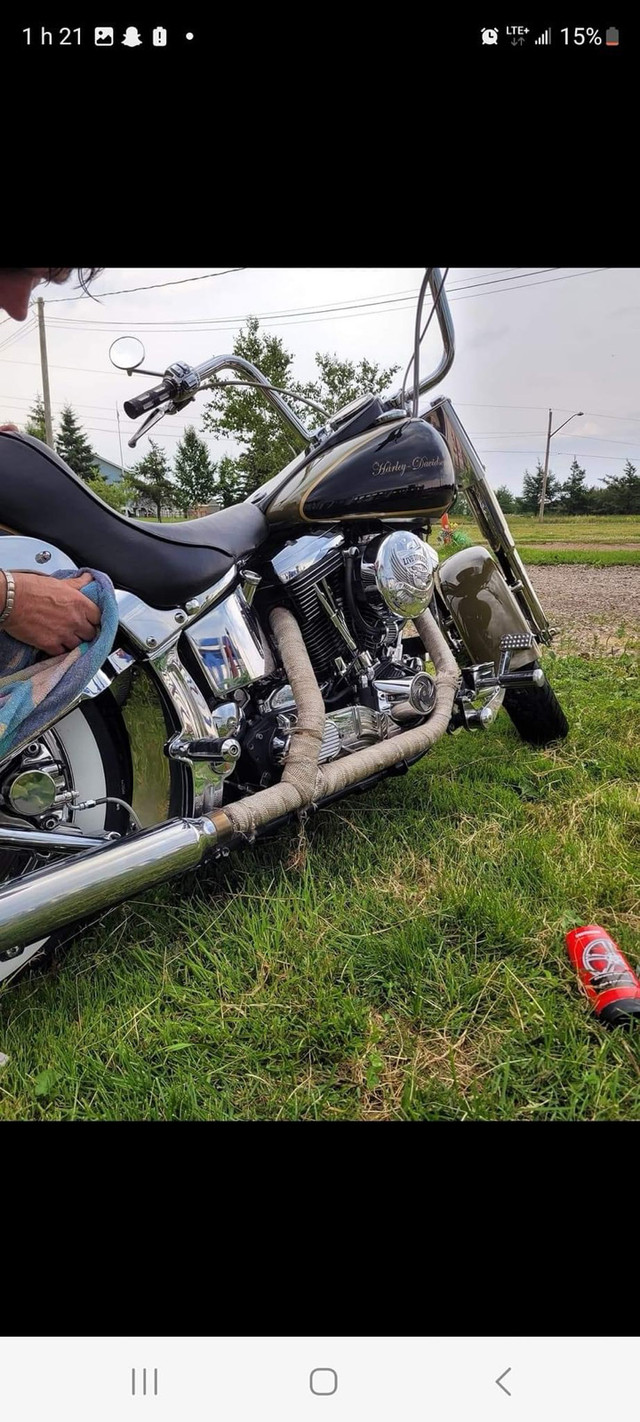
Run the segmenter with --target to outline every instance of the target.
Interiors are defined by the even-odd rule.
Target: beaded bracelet
[[[6,583],[6,599],[4,608],[0,616],[0,626],[7,620],[13,609],[15,597],[15,581],[11,572],[3,569],[2,571],[4,575]]]

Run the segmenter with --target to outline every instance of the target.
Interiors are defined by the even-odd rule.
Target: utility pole
[[[118,431],[120,452],[121,468],[122,478],[124,482],[125,475],[122,444],[121,436],[120,421],[118,402],[116,400],[116,410]]]
[[[39,332],[43,393],[43,400],[45,415],[45,422],[46,442],[53,450],[54,444],[49,383],[44,312],[44,303],[42,298],[37,298]]]
[[[550,441],[551,437],[559,432],[571,419],[582,416],[585,412],[579,411],[572,414],[559,426],[555,430],[551,431],[552,417],[552,411],[549,409],[549,417],[544,467],[542,485],[539,513],[539,520],[542,521],[544,516],[544,507],[546,495],[548,472]]]
[[[539,513],[539,520],[542,521],[544,516],[544,508],[547,484],[551,433],[552,417],[552,410],[549,410],[548,426],[545,457],[540,504]]]

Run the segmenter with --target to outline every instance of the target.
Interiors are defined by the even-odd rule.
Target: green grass
[[[601,544],[617,544],[622,547],[627,541],[640,542],[640,515],[612,516],[566,516],[547,514],[542,522],[535,515],[506,514],[506,518],[516,543],[529,542],[536,544],[556,541]],[[451,514],[451,521],[457,523],[467,531],[478,528],[474,520],[459,515]]]
[[[640,675],[632,654],[613,657],[546,656],[547,670],[572,724],[569,740],[542,751],[524,746],[503,711],[491,732],[447,736],[405,777],[390,779],[366,795],[338,803],[307,822],[306,835],[293,828],[178,884],[171,884],[110,912],[71,944],[53,972],[32,974],[0,993],[0,1048],[10,1059],[0,1070],[0,1117],[7,1119],[366,1119],[640,1119],[640,1036],[607,1031],[598,1024],[581,995],[567,958],[563,936],[570,926],[597,921],[610,930],[634,965],[640,956]]]
[[[507,515],[507,520],[515,542],[525,563],[534,566],[580,564],[590,566],[619,566],[640,565],[640,516],[564,517],[557,515],[546,515],[542,525],[536,516]],[[489,546],[474,520],[453,515],[452,521],[476,543]],[[457,550],[449,545],[443,547],[438,540],[439,526],[435,526],[429,540],[438,550],[443,560]],[[567,547],[556,547],[557,543],[575,545]],[[624,545],[638,543],[637,548]]]
[[[533,566],[546,566],[576,564],[596,567],[640,565],[640,550],[630,549],[611,550],[594,548],[580,549],[539,548],[521,541],[520,550],[524,563]]]
[[[627,540],[640,541],[640,516],[635,515],[617,516],[575,516],[571,517],[552,514],[547,514],[541,523],[536,516],[510,515],[506,516],[516,542],[532,542],[537,544],[543,541],[571,541],[624,544]]]

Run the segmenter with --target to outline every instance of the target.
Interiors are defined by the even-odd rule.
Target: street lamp
[[[539,518],[542,522],[544,515],[544,506],[546,494],[548,472],[550,441],[551,437],[554,435],[575,417],[582,416],[584,412],[575,412],[559,426],[555,430],[551,431],[552,417],[552,410],[549,410],[549,416],[546,448],[539,513]]]

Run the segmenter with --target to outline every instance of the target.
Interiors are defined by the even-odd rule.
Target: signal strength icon
[[[536,45],[544,45],[551,44],[551,28],[548,28],[538,39],[534,40]]]

